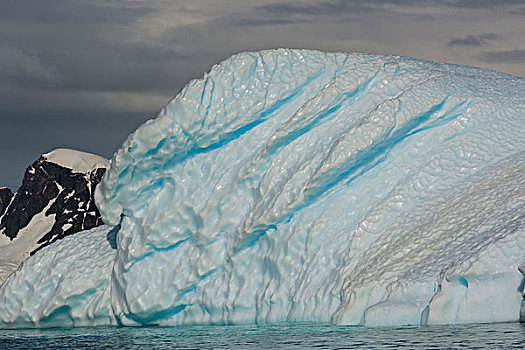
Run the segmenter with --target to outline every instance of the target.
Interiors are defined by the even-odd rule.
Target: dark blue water
[[[305,349],[313,348],[324,349],[401,349],[525,349],[525,324],[512,323],[471,325],[385,328],[345,327],[320,324],[283,324],[259,326],[189,326],[169,328],[165,327],[135,328],[89,328],[34,330],[0,330],[0,349],[147,349],[151,348],[160,349]]]

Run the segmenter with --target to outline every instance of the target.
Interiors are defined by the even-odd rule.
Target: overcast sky
[[[0,184],[15,189],[19,186],[25,168],[42,154],[58,147],[74,148],[110,157],[129,133],[144,121],[153,117],[190,79],[199,77],[214,64],[240,51],[282,47],[322,49],[330,51],[361,52],[402,55],[453,63],[483,67],[525,77],[525,0],[346,0],[305,0],[301,1],[243,0],[156,0],[0,0]]]

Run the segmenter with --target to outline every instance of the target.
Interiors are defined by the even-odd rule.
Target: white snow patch
[[[6,235],[0,234],[0,284],[2,284],[9,275],[29,256],[30,252],[36,249],[39,245],[38,240],[51,229],[55,221],[55,214],[47,216],[45,214],[54,201],[50,201],[50,203],[39,213],[32,218],[28,225],[20,230],[17,235],[12,241]]]

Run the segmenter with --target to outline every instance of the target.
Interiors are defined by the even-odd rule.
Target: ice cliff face
[[[188,323],[216,323],[314,321],[348,324],[385,325],[509,321],[519,319],[523,277],[517,268],[525,259],[525,80],[486,70],[387,56],[323,53],[314,51],[276,50],[239,54],[213,67],[202,79],[192,81],[152,120],[140,127],[115,154],[95,196],[104,222],[120,226],[112,249],[104,234],[83,236],[85,246],[101,245],[104,258],[84,256],[81,263],[41,278],[62,281],[49,298],[40,299],[38,290],[17,289],[33,280],[35,262],[64,247],[66,240],[34,255],[0,288],[0,300],[18,300],[0,308],[0,319],[6,325],[46,325],[65,318],[69,324],[174,325]],[[80,292],[67,289],[75,275],[95,264],[100,270]]]

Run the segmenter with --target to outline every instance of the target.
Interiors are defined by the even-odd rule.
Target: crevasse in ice
[[[68,288],[78,273],[64,268],[41,277],[53,282],[52,296],[42,299],[40,290],[28,287],[36,267],[33,262],[73,241],[73,237],[32,256],[0,288],[0,300],[15,300],[0,308],[0,319],[4,325],[43,325],[67,322],[74,325],[99,324],[139,325],[218,324],[299,321],[333,322],[339,324],[389,325],[513,321],[519,318],[524,279],[518,269],[525,259],[525,80],[482,69],[435,63],[399,57],[280,49],[237,55],[213,67],[202,79],[191,81],[159,114],[132,134],[114,156],[96,194],[97,204],[106,223],[119,226],[115,249],[110,248],[103,233],[77,236],[82,245],[107,244],[104,263],[94,253],[69,266],[70,270],[98,266],[103,272],[88,274],[83,291]],[[81,252],[71,248],[72,259]]]

